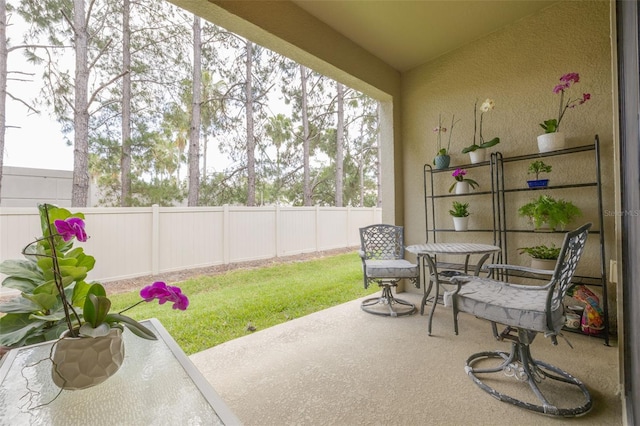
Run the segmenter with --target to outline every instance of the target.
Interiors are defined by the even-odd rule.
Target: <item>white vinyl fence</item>
[[[186,269],[272,258],[334,249],[360,246],[358,228],[381,222],[381,208],[290,207],[237,207],[233,206],[184,208],[154,206],[149,208],[69,208],[70,212],[83,211],[86,219],[86,229],[89,239],[86,243],[74,243],[83,247],[86,253],[96,257],[96,265],[89,275],[89,279],[103,282]],[[41,235],[39,216],[37,208],[0,208],[0,260],[22,258],[21,251],[25,245]]]

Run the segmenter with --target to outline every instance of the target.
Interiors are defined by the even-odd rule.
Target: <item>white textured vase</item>
[[[475,151],[471,151],[469,152],[470,158],[471,163],[474,164],[480,163],[486,161],[486,149],[485,149],[479,148],[481,149],[476,149]]]
[[[457,231],[466,231],[468,228],[468,221],[469,217],[468,216],[466,217],[452,217],[454,225],[454,230]]]
[[[470,192],[470,186],[468,182],[460,181],[462,182],[457,182],[455,188],[455,193],[458,194],[466,194]]]
[[[108,335],[94,338],[88,337],[73,338],[69,337],[63,337],[55,343],[52,359],[52,378],[55,384],[62,389],[73,390],[84,389],[102,383],[118,371],[122,364],[124,357],[124,345],[121,329],[113,328]],[[69,332],[62,334],[65,336]]]
[[[543,259],[532,258],[531,261],[531,268],[535,269],[548,270],[554,270],[557,262],[557,260]]]
[[[556,132],[552,133],[548,133],[537,136],[537,141],[540,154],[541,153],[559,150],[565,148],[565,138],[564,133],[560,132]]]

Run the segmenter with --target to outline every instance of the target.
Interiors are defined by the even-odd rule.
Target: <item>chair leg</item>
[[[361,309],[369,313],[382,316],[389,316],[393,317],[409,315],[413,314],[416,310],[415,306],[411,303],[393,296],[391,286],[386,284],[382,286],[382,293],[380,297],[369,298],[362,301],[361,305]],[[375,308],[380,308],[380,306],[384,306],[388,309],[384,311]]]
[[[522,408],[549,415],[567,417],[577,416],[587,413],[592,407],[592,398],[586,387],[581,381],[570,374],[552,365],[536,360],[531,356],[529,343],[524,343],[520,341],[512,341],[511,352],[497,351],[476,353],[470,356],[466,362],[465,371],[479,387],[497,399],[510,403]],[[539,404],[523,401],[500,392],[483,382],[477,375],[496,373],[502,372],[505,376],[514,378],[520,382],[527,383],[529,387],[539,402]],[[560,407],[548,400],[543,393],[541,386],[546,378],[578,388],[583,394],[584,402],[576,407]],[[477,368],[473,365],[478,361],[495,358],[501,362],[497,365],[489,368]],[[492,377],[492,382],[496,383],[496,378]]]

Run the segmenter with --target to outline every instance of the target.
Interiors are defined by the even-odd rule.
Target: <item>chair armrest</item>
[[[358,255],[359,253],[360,258],[364,260],[365,258],[365,252],[362,250],[358,250]]]
[[[555,272],[552,270],[548,270],[536,269],[528,267],[514,265],[502,264],[489,264],[485,267],[490,270],[493,269],[501,269],[505,271],[512,270],[514,271],[525,272],[541,275],[551,276]]]

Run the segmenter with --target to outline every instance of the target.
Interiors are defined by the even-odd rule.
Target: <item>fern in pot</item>
[[[540,197],[520,207],[518,210],[519,215],[523,217],[527,217],[536,230],[541,230],[545,224],[551,230],[562,230],[576,218],[582,215],[581,210],[571,202],[561,199],[557,200],[550,196],[546,195],[541,195]]]
[[[542,245],[518,248],[519,254],[528,254],[531,258],[531,268],[535,269],[552,270],[555,268],[560,252],[560,248],[555,246],[552,242],[551,246]]]

